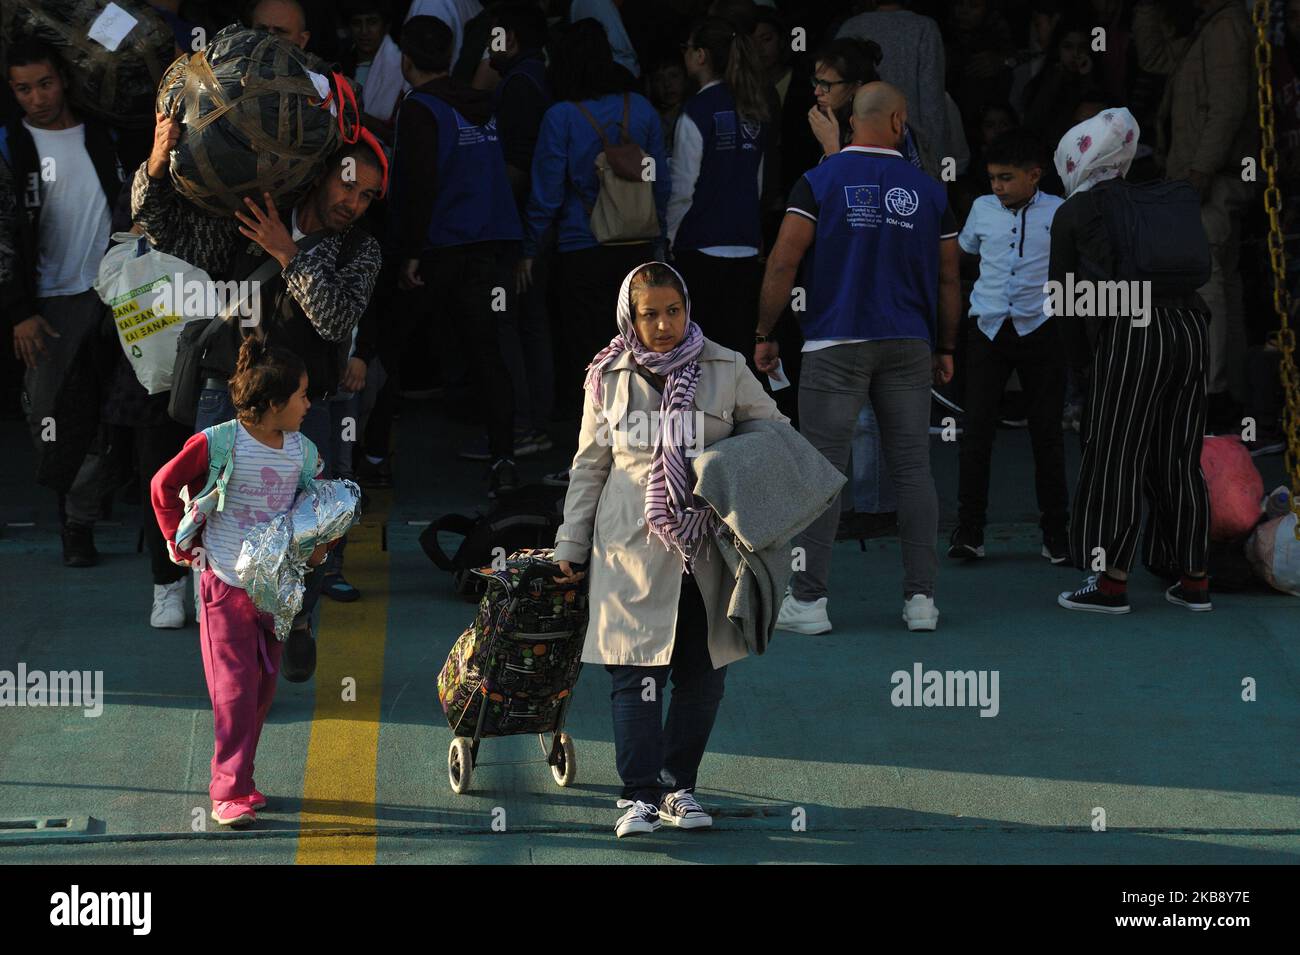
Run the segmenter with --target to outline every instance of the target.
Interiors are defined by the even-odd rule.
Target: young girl
[[[233,570],[244,538],[250,529],[290,510],[305,473],[313,477],[320,472],[319,456],[311,442],[297,430],[310,406],[305,365],[297,355],[250,337],[243,342],[229,387],[237,418],[195,434],[176,457],[155,474],[150,486],[153,506],[173,562],[200,569],[200,637],[205,676],[214,714],[215,749],[211,764],[212,819],[221,826],[248,825],[267,801],[253,783],[254,758],[262,727],[274,696],[282,648],[275,636],[272,615],[256,610]],[[203,519],[201,538],[188,532],[202,499],[215,497],[210,450],[228,448],[231,465],[223,502]],[[318,545],[308,563],[319,566],[330,545]],[[179,528],[183,546],[177,546]]]
[[[748,354],[763,271],[758,257],[762,240],[761,201],[772,116],[766,83],[752,40],[721,17],[712,17],[695,24],[682,51],[686,72],[699,86],[699,91],[687,101],[678,120],[670,165],[672,190],[668,205],[668,235],[678,269],[697,294],[698,314],[709,316],[708,336],[720,345]]]

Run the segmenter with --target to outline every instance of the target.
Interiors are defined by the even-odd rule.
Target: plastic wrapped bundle
[[[276,636],[282,641],[289,635],[293,620],[302,609],[305,577],[309,570],[307,562],[316,546],[342,537],[359,519],[360,487],[349,480],[314,481],[310,488],[299,494],[290,510],[266,523],[256,525],[248,532],[235,565],[235,573],[257,609],[274,615]]]
[[[175,42],[171,31],[146,3],[129,0],[0,0],[0,33],[7,44],[36,39],[51,44],[60,52],[67,70],[74,105],[117,126],[132,128],[152,127],[154,121],[153,106],[158,82],[175,56]]]
[[[1258,575],[1274,589],[1300,597],[1300,541],[1296,536],[1297,516],[1293,513],[1288,513],[1283,516],[1275,517],[1259,525],[1246,543],[1246,553]]]
[[[326,75],[322,62],[269,32],[232,25],[220,31],[205,50],[177,60],[166,72],[158,89],[157,110],[182,121],[183,133],[171,156],[170,175],[179,193],[209,214],[225,216],[243,207],[243,199],[269,192],[281,209],[298,199],[322,171],[331,153],[343,143],[355,141],[359,127],[355,100],[345,78]]]

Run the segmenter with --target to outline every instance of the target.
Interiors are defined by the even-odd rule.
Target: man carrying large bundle
[[[100,402],[93,348],[104,307],[93,289],[100,260],[109,242],[112,210],[124,176],[110,129],[73,113],[67,98],[68,76],[55,48],[31,40],[11,46],[6,52],[8,82],[25,115],[0,130],[0,311],[13,326],[14,353],[27,367],[24,386],[29,402],[29,421],[37,453],[37,481],[59,493],[65,566],[88,567],[98,562],[92,532],[105,490],[98,444]]]
[[[196,431],[234,418],[227,385],[242,337],[255,334],[300,356],[308,368],[308,394],[312,404],[300,428],[322,452],[323,477],[335,476],[327,397],[339,390],[342,362],[359,319],[369,303],[381,262],[380,245],[356,225],[374,199],[387,188],[387,164],[380,147],[368,134],[336,151],[306,196],[283,217],[268,194],[259,203],[246,198],[244,211],[223,219],[207,216],[177,195],[168,172],[169,157],[183,130],[175,120],[159,114],[150,158],[136,171],[132,187],[132,213],[156,247],[205,268],[210,275],[244,282],[257,276],[260,315],[257,325],[243,328],[237,318],[211,340],[200,361],[202,388],[198,401]],[[306,680],[315,664],[310,632],[301,627],[288,639],[285,672],[290,679]]]

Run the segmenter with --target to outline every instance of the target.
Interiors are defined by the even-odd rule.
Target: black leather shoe
[[[281,660],[281,671],[286,681],[303,684],[313,676],[316,665],[316,642],[308,626],[292,629],[286,640]]]
[[[64,525],[62,533],[63,561],[66,567],[88,567],[96,565],[100,558],[94,544],[93,526],[69,522]]]

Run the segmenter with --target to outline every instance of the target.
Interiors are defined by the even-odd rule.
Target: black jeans
[[[694,577],[684,575],[678,609],[676,637],[668,666],[606,665],[612,681],[611,697],[617,768],[623,784],[623,798],[642,801],[657,806],[664,794],[682,789],[693,790],[724,691],[726,667],[714,669],[708,651],[708,617]],[[662,696],[670,675],[673,686],[666,725],[662,717]],[[653,680],[653,692],[645,680]]]
[[[1052,533],[1064,533],[1068,518],[1068,494],[1065,470],[1062,422],[1067,368],[1057,322],[1049,319],[1027,336],[1018,335],[1010,319],[1005,319],[991,342],[973,320],[968,326],[965,355],[965,415],[959,447],[958,519],[961,526],[982,529],[986,523],[992,451],[1003,391],[1012,371],[1017,371],[1023,389],[1035,466],[1035,483],[1041,528]]]
[[[417,321],[434,313],[448,334],[456,334],[465,345],[465,351],[477,367],[490,451],[493,461],[514,456],[514,388],[500,349],[499,326],[506,312],[516,306],[512,250],[504,243],[481,243],[446,247],[424,253],[418,273],[425,284],[402,294],[396,307],[411,310]]]
[[[131,429],[138,472],[144,485],[146,515],[143,522],[144,537],[150,557],[154,585],[167,585],[183,579],[189,571],[171,561],[160,529],[150,506],[147,502],[149,483],[157,472],[178,454],[190,436],[190,429],[176,422],[169,420],[161,424],[135,427]]]
[[[752,364],[755,328],[757,324],[759,295],[763,272],[757,256],[741,258],[723,258],[692,250],[676,253],[674,264],[685,280],[690,294],[692,317],[707,337],[717,343],[741,353]]]
[[[618,332],[616,318],[617,298],[622,281],[632,269],[653,259],[653,246],[650,242],[628,245],[600,245],[587,249],[559,253],[564,306],[561,313],[562,359],[557,370],[559,399],[564,411],[570,415],[576,410],[580,415],[585,369],[597,352],[604,348]]]

